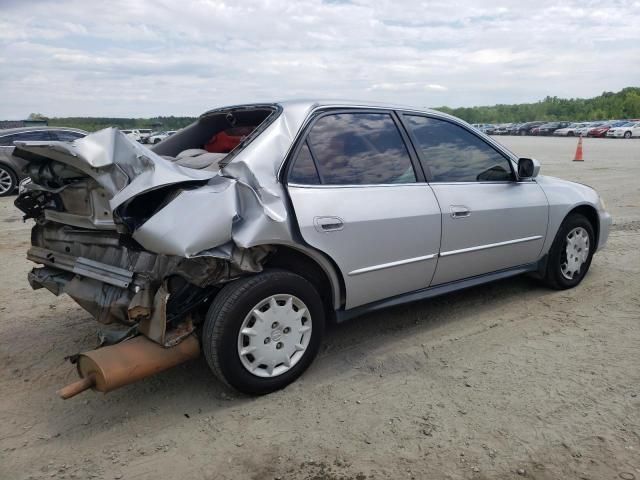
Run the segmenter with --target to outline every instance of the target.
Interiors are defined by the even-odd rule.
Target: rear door
[[[312,121],[295,150],[288,169],[288,190],[303,239],[312,246],[325,253],[335,261],[344,278],[346,290],[346,309],[385,298],[427,287],[435,271],[440,241],[440,210],[433,191],[428,185],[415,155],[407,146],[407,137],[394,112],[383,110],[335,110],[318,114]]]
[[[439,262],[431,285],[435,285],[532,263],[539,259],[546,234],[549,208],[545,194],[535,181],[517,181],[512,163],[505,154],[469,129],[445,119],[405,113],[402,117],[427,171],[427,176],[442,210],[442,237]]]

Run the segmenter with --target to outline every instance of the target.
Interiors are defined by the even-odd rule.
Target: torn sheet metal
[[[155,253],[191,257],[201,254],[216,255],[215,248],[231,241],[244,249],[274,240],[280,243],[291,243],[291,234],[282,187],[276,180],[273,163],[265,162],[260,177],[256,176],[242,159],[245,155],[244,149],[225,169],[225,174],[182,167],[162,157],[127,137],[116,129],[110,128],[89,135],[70,144],[63,142],[18,142],[18,149],[36,155],[36,159],[49,159],[63,163],[95,180],[97,185],[92,188],[84,183],[66,187],[65,200],[71,203],[70,194],[74,188],[84,188],[85,202],[94,206],[89,211],[45,209],[46,219],[83,228],[113,227],[111,213],[131,200],[152,190],[172,185],[202,183],[199,188],[186,189],[148,219],[131,234],[146,249]],[[264,155],[268,158],[285,151],[291,141],[289,130],[281,118],[277,119],[253,142],[246,147],[248,156]],[[106,195],[109,205],[108,218],[96,218],[96,212],[105,209],[99,202]],[[35,190],[51,188],[32,182],[27,188]],[[251,148],[255,144],[267,144],[266,148]]]
[[[215,176],[216,172],[197,170],[184,167],[163,158],[128,137],[115,128],[106,128],[70,143],[57,141],[45,142],[16,142],[16,154],[22,157],[21,150],[32,154],[37,157],[26,155],[26,159],[43,158],[50,159],[68,165],[94,179],[105,189],[109,197],[112,210],[128,199],[152,189],[173,184],[196,181],[206,181]]]
[[[286,193],[278,178],[280,168],[314,104],[302,102],[285,108],[250,142],[230,156],[231,160],[218,171],[188,168],[157,154],[111,127],[72,142],[17,142],[16,153],[29,161],[31,181],[15,203],[27,216],[38,220],[32,235],[32,260],[44,266],[33,270],[28,277],[33,288],[45,287],[56,295],[67,293],[100,322],[138,326],[140,332],[161,344],[183,338],[176,331],[190,315],[190,308],[175,308],[171,302],[181,299],[171,291],[169,278],[180,277],[194,287],[196,294],[184,301],[202,302],[213,289],[242,275],[260,271],[267,256],[275,250],[274,245],[297,245],[287,208]]]

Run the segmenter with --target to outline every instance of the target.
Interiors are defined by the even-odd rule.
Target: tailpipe
[[[68,399],[90,388],[96,391],[106,393],[123,386],[130,384],[198,357],[200,353],[199,341],[195,335],[191,335],[174,346],[169,348],[165,348],[143,336],[139,336],[126,341],[80,354],[77,363],[77,368],[81,379],[64,387],[57,392],[61,398]]]

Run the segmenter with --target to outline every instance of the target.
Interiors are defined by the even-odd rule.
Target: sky
[[[0,0],[0,119],[21,119],[33,112],[54,116],[148,117],[158,115],[197,115],[219,105],[298,98],[358,99],[397,103],[421,107],[486,105],[537,101],[548,95],[563,97],[590,97],[629,86],[640,86],[640,0],[523,1],[251,0]]]

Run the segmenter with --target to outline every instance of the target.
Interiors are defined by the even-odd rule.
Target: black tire
[[[574,136],[574,132],[571,131],[570,130],[567,134],[568,137],[572,137]]]
[[[572,288],[576,286],[583,280],[589,269],[593,256],[595,245],[595,238],[593,226],[587,218],[580,214],[575,213],[567,216],[561,225],[557,233],[548,255],[546,272],[544,280],[547,285],[553,289],[562,290]],[[567,235],[574,229],[579,227],[583,228],[588,233],[589,239],[589,250],[587,259],[580,268],[580,272],[571,279],[564,276],[561,267],[566,258]]]
[[[0,197],[3,197],[11,195],[14,193],[18,184],[17,176],[11,168],[5,165],[0,164],[0,182],[3,182],[0,186]]]
[[[157,139],[154,139],[153,143],[154,145],[160,142],[162,140],[155,138]]]
[[[624,138],[627,139],[631,138],[632,134],[630,131],[628,131],[624,133]]]
[[[313,285],[303,277],[283,270],[272,270],[233,281],[225,286],[214,299],[207,313],[202,334],[202,344],[207,363],[218,378],[228,385],[246,394],[258,395],[266,394],[283,388],[298,378],[311,364],[319,349],[324,330],[325,314],[321,298]],[[238,352],[238,338],[242,324],[251,309],[265,299],[278,294],[292,294],[304,303],[311,316],[312,328],[308,346],[298,361],[288,370],[280,375],[272,377],[260,377],[253,374],[243,365]]]

